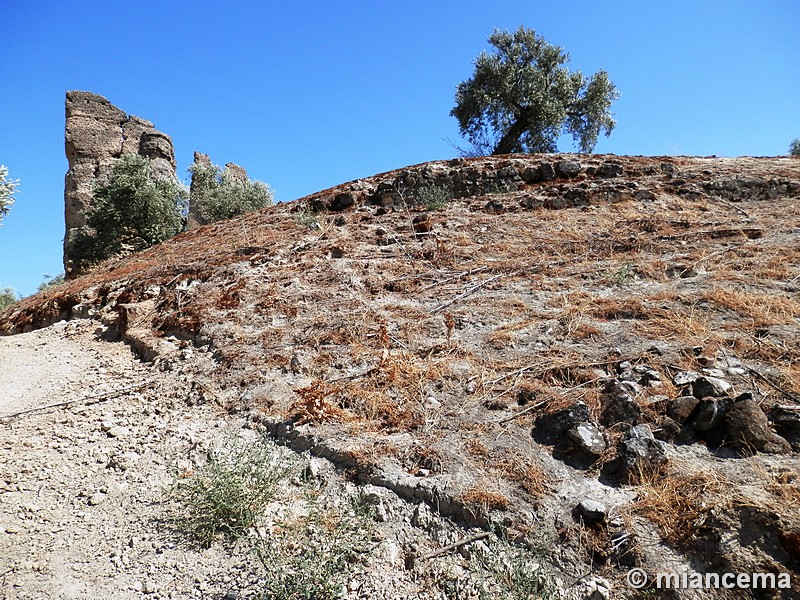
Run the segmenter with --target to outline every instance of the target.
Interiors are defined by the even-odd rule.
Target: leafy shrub
[[[791,156],[796,157],[800,157],[800,138],[796,138],[791,142],[789,151]]]
[[[2,223],[2,219],[7,215],[14,201],[13,195],[15,192],[16,188],[19,184],[19,180],[12,180],[8,178],[8,169],[4,165],[0,165],[0,224]]]
[[[214,449],[209,451],[207,464],[202,468],[185,477],[177,477],[172,489],[172,496],[183,506],[183,513],[179,520],[183,529],[195,537],[203,545],[207,547],[220,532],[235,538],[242,536],[255,525],[269,503],[275,496],[282,482],[286,480],[294,468],[293,463],[283,456],[276,445],[263,437],[249,440],[233,434],[223,436]]]
[[[0,310],[1,310],[13,304],[19,300],[19,297],[13,288],[9,287],[4,288],[0,288]]]
[[[37,292],[42,292],[57,286],[65,282],[65,276],[63,273],[52,277],[48,275],[44,275],[44,281],[41,282],[37,288]]]
[[[207,222],[211,222],[226,219],[271,205],[275,195],[266,183],[249,179],[242,173],[228,168],[222,169],[219,165],[195,163],[189,169],[192,175],[192,203],[197,209],[197,213]]]
[[[95,188],[93,204],[86,213],[87,228],[76,233],[68,242],[70,256],[79,268],[87,267],[124,252],[139,251],[172,237],[183,229],[183,216],[186,209],[187,189],[173,178],[160,176],[152,171],[149,159],[135,154],[124,154],[115,162],[108,180],[98,182]]]

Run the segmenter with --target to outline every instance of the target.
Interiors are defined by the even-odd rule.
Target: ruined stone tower
[[[95,183],[108,174],[115,159],[128,152],[148,157],[154,170],[166,176],[176,177],[176,166],[173,144],[169,136],[155,129],[153,123],[125,113],[103,97],[93,93],[80,91],[68,91],[66,97],[65,148],[69,166],[65,179],[65,216],[64,263],[66,278],[75,278],[78,274],[69,253],[69,242],[80,229],[86,226],[85,213],[92,203]]]

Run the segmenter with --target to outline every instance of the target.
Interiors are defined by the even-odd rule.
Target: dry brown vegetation
[[[664,412],[664,400],[682,393],[670,380],[677,369],[702,369],[701,360],[735,356],[751,370],[736,382],[737,391],[754,390],[765,408],[787,399],[781,390],[800,394],[800,262],[799,163],[781,159],[729,159],[577,157],[587,165],[615,160],[624,166],[624,177],[605,180],[585,174],[574,180],[521,183],[507,194],[468,194],[429,214],[430,232],[415,231],[411,219],[426,212],[419,206],[378,206],[362,198],[340,215],[322,211],[314,216],[320,228],[309,228],[306,212],[317,200],[393,182],[401,171],[379,175],[229,221],[194,229],[145,252],[106,264],[88,275],[23,301],[0,314],[0,331],[20,331],[92,309],[109,325],[153,348],[160,342],[209,345],[218,368],[197,378],[211,390],[244,392],[271,377],[286,379],[286,390],[258,408],[338,443],[346,439],[348,460],[371,468],[392,457],[414,478],[477,469],[469,483],[447,489],[475,514],[552,507],[563,477],[596,477],[613,458],[621,432],[609,428],[609,449],[591,469],[564,471],[540,460],[530,434],[534,419],[583,399],[596,420],[604,409],[603,385],[625,361],[661,372],[661,386],[646,386],[636,399],[655,430]],[[647,517],[673,546],[685,549],[708,509],[732,490],[728,478],[696,470],[671,470],[639,480],[635,513]],[[484,171],[556,159],[545,157],[504,157],[415,167],[412,172]],[[776,501],[788,506],[797,501],[797,483],[775,480],[766,486]],[[153,305],[135,324],[126,322],[127,307]]]

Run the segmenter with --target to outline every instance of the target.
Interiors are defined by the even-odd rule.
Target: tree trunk
[[[508,154],[514,152],[516,146],[520,138],[525,131],[527,123],[524,116],[519,116],[517,119],[499,141],[493,150],[492,155]]]

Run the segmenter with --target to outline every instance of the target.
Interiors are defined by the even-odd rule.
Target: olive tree
[[[571,134],[580,152],[592,152],[601,131],[608,136],[616,124],[609,107],[619,94],[604,69],[587,78],[578,70],[572,72],[565,66],[570,56],[560,47],[552,45],[532,30],[520,26],[515,32],[496,30],[487,40],[494,48],[492,52],[484,52],[476,59],[473,77],[457,85],[455,105],[450,114],[458,120],[460,132],[472,145],[475,155],[516,153],[556,152],[559,135]]]
[[[188,192],[185,187],[173,178],[157,174],[151,168],[149,159],[136,154],[126,153],[116,160],[107,179],[99,181],[95,187],[93,202],[85,214],[87,227],[80,231],[69,241],[70,253],[76,265],[80,269],[122,253],[142,250],[171,237],[183,230]]]
[[[217,165],[195,162],[189,169],[192,176],[191,198],[192,214],[198,214],[205,223],[226,219],[271,205],[275,195],[266,183],[248,178],[244,170],[234,165],[223,169]]]
[[[9,174],[6,166],[0,164],[0,224],[9,211],[14,202],[13,196],[17,187],[19,184],[19,180],[13,180],[8,177]]]
[[[790,144],[789,152],[791,156],[796,157],[800,157],[800,138],[794,138]]]
[[[19,296],[13,288],[9,287],[0,288],[0,310],[1,310],[13,304],[19,300]]]

